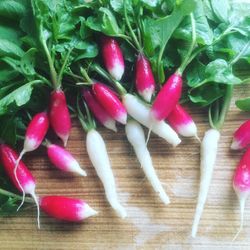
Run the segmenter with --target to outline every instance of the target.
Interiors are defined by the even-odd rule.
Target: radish
[[[158,178],[152,163],[152,160],[149,151],[148,151],[145,139],[144,132],[141,126],[138,122],[131,120],[126,124],[125,129],[128,140],[133,147],[143,170],[148,179],[156,193],[160,196],[160,198],[164,204],[168,204],[170,203],[169,198],[163,188],[161,183]]]
[[[181,96],[182,86],[182,76],[178,73],[173,73],[175,74],[171,75],[167,81],[161,89],[157,95],[152,105],[151,112],[151,114],[153,121],[161,121],[167,118],[178,102]]]
[[[238,231],[233,240],[233,241],[236,239],[243,227],[244,217],[245,203],[250,193],[250,147],[244,154],[235,170],[234,176],[233,179],[233,187],[238,197],[240,205],[240,219],[241,217],[240,227]]]
[[[35,189],[36,185],[34,177],[32,175],[24,163],[20,160],[16,173],[17,178],[15,177],[14,172],[15,165],[18,158],[18,156],[16,152],[11,148],[5,144],[1,144],[0,147],[0,159],[5,171],[14,185],[19,191],[23,193],[23,197],[22,202],[18,209],[22,206],[23,202],[24,202],[25,194],[30,194],[33,198],[37,206],[37,216],[38,228],[40,228],[40,219],[39,221],[40,213],[39,206],[37,197],[35,193]]]
[[[89,108],[96,118],[101,124],[107,128],[116,132],[117,130],[115,122],[115,120],[111,118],[111,117],[107,112],[96,99],[95,97],[90,90],[83,90],[82,93],[83,97],[87,104]]]
[[[104,62],[104,64],[107,69],[114,79],[119,80],[121,79],[124,73],[125,65],[124,66],[124,61],[121,49],[120,49],[119,45],[115,39],[110,37],[109,37],[106,36],[102,37],[102,55]]]
[[[246,147],[250,144],[250,120],[248,120],[242,124],[235,132],[233,137],[233,141],[231,145],[231,149],[235,150],[242,149]]]
[[[167,120],[172,128],[174,128],[177,133],[185,137],[194,137],[198,138],[197,135],[197,128],[192,118],[185,110],[180,104],[177,104],[169,115],[167,119]]]
[[[92,86],[93,91],[98,102],[102,105],[112,118],[119,122],[123,124],[126,124],[127,120],[127,112],[125,108],[119,99],[113,91],[109,88],[103,84],[98,82],[94,82]]]
[[[44,196],[39,199],[39,203],[42,211],[49,215],[50,216],[60,220],[68,221],[73,222],[79,222],[89,217],[97,215],[97,211],[96,211],[92,208],[84,201],[80,199],[71,198],[60,196]]]
[[[50,98],[50,106],[49,115],[50,123],[57,136],[63,141],[65,147],[66,147],[70,132],[71,128],[71,123],[70,114],[67,106],[66,99],[65,95],[63,91],[59,89],[52,91]]]
[[[150,108],[143,103],[136,97],[130,94],[124,94],[122,98],[123,103],[127,110],[128,114],[140,123],[148,128],[151,128],[153,132],[159,136],[160,137],[164,139],[169,143],[173,145],[174,147],[178,145],[181,141],[177,134],[168,124],[163,121],[159,121],[155,122],[152,127],[152,123],[150,115]]]
[[[194,218],[192,230],[192,236],[193,238],[197,235],[198,226],[204,207],[206,200],[209,188],[210,182],[211,182],[213,170],[216,160],[218,145],[220,137],[220,132],[216,129],[209,129],[205,134],[201,144],[201,148],[200,175],[200,185],[198,198],[195,215]]]
[[[152,101],[151,100],[151,98],[155,90],[155,82],[154,77],[152,72],[150,63],[144,55],[140,53],[137,58],[136,67],[135,80],[137,92],[148,102]]]
[[[54,144],[48,143],[46,143],[47,149],[47,153],[50,160],[56,167],[63,171],[76,173],[82,176],[87,176],[86,172],[81,168],[79,164],[73,156],[66,150],[64,148]]]
[[[87,132],[86,145],[88,154],[91,161],[104,187],[107,199],[113,209],[115,210],[119,217],[124,218],[127,216],[126,210],[124,208],[120,203],[118,199],[115,182],[113,173],[112,172],[111,166],[104,141],[102,137],[95,129],[92,129]]]
[[[17,166],[18,166],[20,161],[25,153],[33,151],[37,149],[41,144],[48,130],[49,126],[49,121],[48,117],[47,112],[40,112],[42,113],[37,113],[32,119],[29,124],[26,131],[23,149],[22,150],[16,162],[14,169],[14,174],[16,178],[16,179],[18,183],[17,173],[16,175],[17,170]]]

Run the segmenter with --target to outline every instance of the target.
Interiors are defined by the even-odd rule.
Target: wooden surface
[[[24,159],[29,166],[37,180],[37,194],[42,195],[55,194],[83,198],[94,208],[99,211],[99,216],[90,218],[81,224],[74,224],[58,222],[42,214],[40,231],[36,226],[36,210],[26,211],[17,217],[7,218],[0,218],[0,249],[89,249],[117,249],[121,250],[142,249],[213,249],[249,249],[250,241],[250,203],[247,202],[244,229],[235,243],[231,246],[231,241],[239,225],[239,217],[238,202],[231,184],[233,171],[243,152],[233,152],[229,150],[233,131],[245,120],[250,117],[249,113],[240,112],[234,105],[233,101],[230,113],[222,131],[217,161],[206,205],[200,225],[197,238],[191,239],[190,234],[197,194],[199,174],[199,143],[194,139],[183,139],[182,144],[175,149],[159,138],[152,136],[149,143],[149,147],[156,170],[171,199],[171,205],[164,206],[152,190],[143,173],[125,136],[123,127],[119,127],[119,133],[115,134],[103,129],[99,130],[105,139],[112,163],[120,198],[128,212],[128,218],[124,220],[118,219],[106,201],[102,186],[87,156],[85,145],[85,135],[79,126],[78,122],[74,120],[74,127],[69,141],[68,148],[76,157],[88,172],[87,178],[75,177],[62,173],[55,169],[49,164],[44,149],[26,155]],[[192,115],[199,129],[199,135],[201,138],[208,127],[207,115],[199,109],[192,109]],[[237,96],[247,96],[245,88],[237,88]]]

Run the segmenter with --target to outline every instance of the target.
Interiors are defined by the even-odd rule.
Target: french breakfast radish
[[[125,129],[128,140],[133,147],[137,157],[145,174],[147,178],[151,184],[155,192],[157,193],[164,204],[168,204],[170,203],[169,198],[164,189],[159,179],[158,178],[154,168],[150,154],[147,148],[146,142],[143,129],[139,123],[133,120],[129,120],[125,127]]]
[[[71,128],[71,120],[69,111],[67,106],[66,99],[65,95],[63,91],[59,89],[52,91],[50,98],[50,99],[49,120],[52,127],[57,136],[63,141],[65,147],[67,144]]]
[[[192,118],[183,107],[179,104],[177,104],[173,109],[169,115],[168,114],[167,120],[171,127],[179,134],[185,137],[197,137],[197,128]]]
[[[21,159],[26,152],[30,152],[36,150],[41,144],[48,130],[49,126],[49,120],[47,112],[40,112],[35,115],[32,119],[28,125],[26,130],[23,148],[16,162],[14,169],[14,175],[18,183],[19,183],[17,175],[17,168]],[[19,184],[20,188],[23,188],[20,186]]]
[[[0,144],[0,160],[3,166],[6,173],[12,182],[15,187],[21,192],[23,192],[23,199],[21,204],[19,207],[23,204],[25,196],[25,194],[30,194],[33,198],[36,204],[37,208],[37,216],[38,228],[40,228],[40,219],[39,221],[40,213],[39,206],[37,197],[35,193],[36,183],[34,178],[31,173],[21,159],[19,163],[16,172],[17,179],[14,174],[14,170],[18,156],[17,154],[12,148],[5,144]]]
[[[161,121],[167,118],[178,102],[181,96],[182,86],[182,76],[178,73],[174,73],[174,74],[170,76],[157,95],[152,105],[151,110],[151,114],[153,121]]]
[[[89,108],[93,114],[100,123],[107,128],[116,132],[117,130],[116,126],[115,121],[107,112],[103,107],[96,99],[92,92],[89,90],[82,90],[82,93],[83,97]]]
[[[174,147],[178,145],[181,141],[177,134],[166,122],[162,121],[160,121],[154,122],[153,127],[150,115],[150,107],[145,104],[141,102],[138,98],[131,94],[124,94],[122,98],[123,103],[129,115],[146,127],[153,130],[151,131],[156,134],[160,137],[164,139],[169,143],[174,146]]]
[[[236,168],[235,171],[233,179],[233,187],[237,195],[239,201],[240,207],[240,227],[238,231],[233,240],[235,240],[239,234],[243,227],[244,217],[245,203],[250,193],[250,148],[248,148],[246,152],[244,154]]]
[[[126,124],[127,120],[127,112],[125,108],[117,96],[110,88],[103,84],[98,82],[94,82],[92,86],[92,89],[95,96],[98,101],[105,109],[113,119],[121,123],[122,124]]]
[[[50,216],[59,220],[61,220],[73,222],[80,222],[85,219],[89,217],[97,215],[97,211],[96,211],[87,204],[84,200],[59,196],[45,196],[40,198],[39,197],[39,202],[41,210]]]
[[[117,194],[114,176],[112,171],[110,162],[105,144],[103,139],[101,135],[94,129],[92,129],[87,132],[86,142],[86,146],[89,157],[104,187],[105,191],[106,197],[111,206],[115,211],[119,217],[124,218],[127,216],[126,210],[124,208],[120,203]]]
[[[102,57],[104,61],[104,64],[109,73],[115,78],[113,79],[120,80],[124,74],[125,66],[122,52],[121,50],[118,43],[115,39],[111,37],[103,36],[102,39]]]
[[[48,143],[46,143],[47,150],[47,154],[51,162],[58,168],[63,171],[76,173],[82,176],[87,176],[86,172],[82,169],[77,161],[72,155],[72,154],[62,147],[54,144]]]
[[[155,82],[150,63],[146,57],[141,53],[139,53],[136,63],[135,80],[136,88],[138,93],[148,102],[152,101],[151,100],[151,98],[155,90]]]
[[[241,124],[241,125],[235,132],[233,136],[233,140],[231,145],[231,149],[235,150],[242,149],[246,147],[250,144],[250,120],[248,120]]]
[[[195,215],[194,218],[192,229],[192,237],[195,238],[197,233],[199,222],[201,218],[204,207],[209,189],[210,184],[212,177],[214,167],[216,160],[218,145],[220,137],[220,132],[216,129],[209,129],[205,134],[201,144],[201,150],[200,155],[201,153],[200,166],[200,184],[198,197]]]

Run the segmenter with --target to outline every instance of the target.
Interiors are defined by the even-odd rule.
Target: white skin
[[[141,126],[138,122],[130,120],[126,125],[125,128],[126,133],[128,140],[133,147],[137,157],[146,176],[156,193],[157,193],[164,204],[168,204],[170,203],[169,198],[164,190],[160,181],[158,178],[154,168],[150,154],[147,148],[144,132]]]
[[[177,146],[181,141],[177,134],[166,122],[162,121],[152,122],[152,120],[150,114],[150,108],[143,103],[136,97],[130,94],[125,94],[122,99],[124,105],[129,115],[139,122],[140,123],[151,130],[160,137],[166,140],[166,141],[174,146]]]
[[[214,167],[216,160],[218,145],[220,137],[220,133],[218,130],[214,129],[209,129],[205,134],[201,144],[201,150],[200,155],[201,153],[200,166],[200,184],[197,204],[192,229],[192,238],[196,237],[197,232],[200,219],[201,218],[204,207],[207,197],[208,192],[212,177]]]
[[[105,144],[102,137],[101,136],[96,130],[92,129],[87,133],[86,144],[88,154],[91,161],[100,179],[103,184],[105,191],[106,197],[111,206],[115,211],[119,217],[124,218],[127,216],[126,210],[124,208],[120,203],[118,199],[115,182],[113,173],[111,167]]]

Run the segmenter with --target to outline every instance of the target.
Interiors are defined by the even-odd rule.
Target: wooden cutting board
[[[237,198],[232,188],[232,179],[233,171],[243,152],[232,152],[229,148],[234,130],[244,121],[250,117],[250,113],[238,111],[235,106],[233,100],[230,112],[222,132],[217,161],[206,205],[200,225],[197,238],[191,239],[190,234],[196,201],[199,176],[199,144],[197,140],[183,138],[182,144],[175,149],[159,138],[153,135],[150,140],[149,147],[156,170],[171,199],[171,204],[166,207],[162,204],[149,185],[129,144],[126,139],[123,126],[119,127],[119,132],[115,134],[104,129],[99,129],[106,142],[118,188],[120,198],[128,212],[128,218],[124,220],[118,219],[106,201],[102,186],[87,156],[85,144],[85,134],[75,119],[68,147],[88,173],[87,177],[75,177],[58,171],[49,163],[44,149],[28,154],[24,158],[37,180],[37,194],[42,195],[55,194],[83,198],[94,208],[99,211],[99,216],[90,218],[81,224],[65,223],[56,221],[42,214],[41,219],[41,230],[36,229],[36,209],[22,212],[18,217],[0,218],[0,249],[64,249],[95,249],[117,249],[121,250],[140,249],[223,249],[250,249],[250,202],[246,204],[245,224],[242,232],[236,241],[231,246],[231,241],[239,225],[239,211]],[[203,110],[192,108],[191,113],[199,129],[199,135],[202,139],[205,130],[209,128],[207,114]],[[242,97],[250,94],[246,87],[236,88],[237,97]]]

